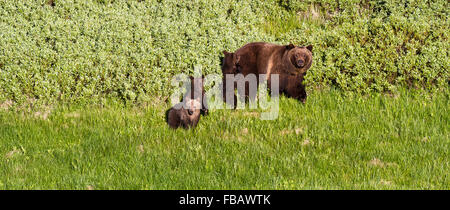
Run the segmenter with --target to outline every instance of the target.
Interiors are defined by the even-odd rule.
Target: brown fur
[[[239,61],[240,59],[235,53],[231,53],[226,51],[223,51],[224,56],[222,64],[222,73],[225,74],[235,74],[240,73]]]
[[[302,102],[303,103],[305,103],[307,96],[307,94],[305,90],[305,86],[303,84],[303,76],[301,75],[294,75],[280,74],[279,77],[279,90],[281,94],[283,94],[288,97],[296,99]],[[270,81],[268,81],[268,84],[270,88]]]
[[[186,93],[183,98],[183,102],[179,103],[170,109],[166,113],[166,118],[167,122],[170,127],[175,129],[181,127],[187,129],[196,127],[199,121],[201,115],[208,115],[208,109],[206,101],[202,103],[204,98],[205,92],[203,85],[203,76],[200,78],[195,78],[191,76],[190,79],[191,80],[190,87]],[[178,109],[175,107],[181,107]]]
[[[312,66],[312,45],[304,47],[299,47],[292,44],[286,45],[279,45],[261,42],[255,42],[244,45],[234,53],[229,53],[224,51],[225,57],[222,67],[222,71],[224,75],[224,84],[226,84],[225,74],[233,74],[242,73],[245,77],[249,74],[266,74],[266,79],[270,81],[270,74],[279,74],[280,76],[280,89],[285,91],[289,90],[290,94],[284,93],[290,97],[306,99],[306,93],[302,84],[303,78],[306,74],[307,70]],[[257,96],[255,95],[249,96],[248,84],[245,85],[245,96],[252,100]],[[284,82],[294,82],[293,84],[285,84]],[[294,87],[300,88],[296,91]],[[226,98],[226,94],[224,94],[224,101]],[[281,82],[281,78],[285,81]]]
[[[176,129],[180,127],[187,129],[196,127],[199,121],[201,113],[200,114],[200,109],[193,109],[193,112],[190,113],[188,109],[183,108],[184,104],[180,103],[181,104],[177,104],[182,107],[180,109],[176,109],[173,107],[169,110],[167,116],[167,120],[168,124],[171,128]]]
[[[223,51],[224,56],[222,64],[223,83],[223,99],[226,103],[226,98],[231,96],[231,94],[226,95],[226,89],[227,83],[226,78],[226,74],[236,74],[240,73],[239,59],[236,55],[235,53],[231,53],[226,51]],[[237,102],[237,98],[233,91],[232,95],[234,96],[234,107],[236,107]],[[233,85],[235,90],[237,88],[237,84],[235,82]]]
[[[261,42],[256,42],[254,43],[250,43],[238,49],[235,53],[241,72],[245,76],[250,73],[257,74],[289,74],[294,75],[305,74],[307,70],[311,67],[312,61],[312,45],[305,47],[299,47],[291,44],[287,45],[279,45]]]
[[[205,97],[204,82],[204,76],[195,78],[191,76],[190,75],[191,84],[190,82],[191,87],[187,92],[184,97],[184,98],[188,98],[195,99],[201,102],[202,103],[201,110],[201,114],[204,115],[208,115],[208,107],[207,102]],[[201,96],[201,100],[200,98]]]

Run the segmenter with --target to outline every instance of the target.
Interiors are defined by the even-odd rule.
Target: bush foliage
[[[11,100],[19,104],[32,99],[52,103],[57,101],[72,102],[79,101],[100,102],[108,97],[130,102],[150,101],[154,96],[165,97],[171,93],[170,82],[171,76],[178,73],[192,73],[195,66],[201,66],[203,73],[220,73],[220,57],[223,50],[234,51],[248,42],[263,41],[284,44],[291,42],[298,45],[314,44],[314,63],[306,79],[309,86],[324,86],[333,85],[344,90],[365,93],[373,91],[392,91],[398,86],[432,89],[448,87],[449,81],[448,0],[423,1],[415,0],[387,1],[331,0],[319,1],[281,0],[261,1],[241,0],[237,1],[205,0],[182,1],[172,0],[133,1],[117,0],[24,0],[24,1],[0,1],[0,101]]]

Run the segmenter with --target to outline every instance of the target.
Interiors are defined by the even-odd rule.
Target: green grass
[[[430,94],[404,90],[393,96],[374,94],[366,96],[344,95],[338,90],[322,90],[311,93],[305,105],[291,99],[281,98],[280,117],[273,121],[260,121],[257,110],[212,110],[209,116],[202,118],[196,130],[170,130],[164,120],[164,112],[168,107],[164,102],[140,107],[124,107],[117,105],[101,107],[54,107],[46,117],[45,112],[12,110],[0,112],[0,189],[228,189],[449,189],[449,99],[448,92]]]

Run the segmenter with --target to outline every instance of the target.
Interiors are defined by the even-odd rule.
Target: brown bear
[[[223,51],[224,56],[222,62],[222,72],[224,75],[227,74],[235,74],[240,72],[239,62],[240,58],[234,53]]]
[[[195,78],[191,76],[190,79],[190,87],[184,96],[183,101],[177,104],[170,109],[166,113],[166,118],[167,122],[170,127],[175,129],[179,127],[182,127],[186,129],[190,128],[194,128],[198,123],[201,115],[208,115],[208,109],[206,101],[205,97],[204,83],[203,82],[204,77],[199,78]]]
[[[279,74],[279,89],[280,93],[285,95],[285,96],[296,99],[304,103],[306,102],[307,94],[305,90],[305,86],[303,84],[303,80],[304,80],[302,75],[297,75]],[[270,79],[268,82],[268,87],[270,87]]]
[[[300,96],[304,91],[304,87],[302,83],[297,81],[301,81],[312,64],[312,45],[301,47],[292,44],[286,45],[279,45],[261,42],[253,42],[245,45],[233,53],[224,52],[225,56],[222,67],[222,71],[224,75],[224,84],[226,84],[225,74],[231,73],[235,74],[242,73],[245,77],[249,74],[266,74],[266,80],[270,80],[270,74],[279,74],[284,81],[296,81],[293,85],[283,84],[280,80],[280,85],[282,84],[287,87],[280,86],[280,89],[290,89],[293,95],[292,87],[297,86],[303,90],[298,90]],[[254,100],[256,95],[249,96],[249,84],[245,83],[245,97]],[[228,94],[224,94],[224,102],[232,93],[230,93]],[[290,75],[293,77],[286,77]],[[306,96],[302,97],[306,99]],[[268,86],[270,89],[270,84]]]
[[[227,81],[226,80],[226,74],[232,74],[234,75],[240,73],[239,60],[235,53],[227,52],[228,51],[223,51],[224,56],[222,60],[222,71],[223,77],[222,89],[223,99],[226,103],[226,98],[233,96],[234,98],[234,107],[236,107],[237,102],[237,98],[235,94],[234,95],[234,91],[229,93],[226,92]],[[237,84],[235,82],[233,85],[233,90],[237,88]]]
[[[190,100],[190,99],[185,103],[188,104],[188,109],[186,109],[182,106],[186,104],[182,102],[181,102],[173,107],[168,111],[167,118],[168,125],[172,128],[175,129],[182,127],[186,129],[196,127],[198,123],[200,118],[201,112],[199,107],[201,106],[199,101],[195,100]],[[178,106],[182,108],[177,109],[174,107]]]
[[[251,73],[256,74],[267,74],[267,79],[272,74],[278,73],[279,74],[304,75],[311,66],[312,64],[312,45],[304,47],[299,47],[292,44],[286,45],[279,45],[261,42],[256,42],[247,44],[239,49],[235,52],[241,72],[244,76]]]

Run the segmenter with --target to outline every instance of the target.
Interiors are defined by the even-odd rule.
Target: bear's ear
[[[226,57],[228,54],[231,54],[225,50],[222,52]]]
[[[313,45],[308,45],[306,48],[310,51],[312,52],[313,48]]]
[[[291,49],[295,48],[295,44],[294,46],[291,42],[290,44],[286,46],[286,49],[290,50]]]

